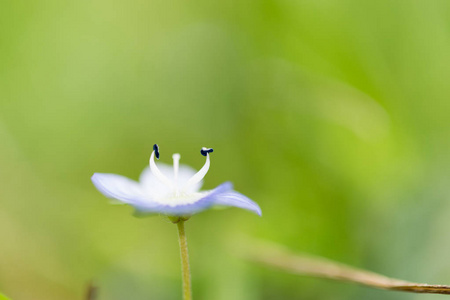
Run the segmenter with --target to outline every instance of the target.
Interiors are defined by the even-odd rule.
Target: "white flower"
[[[91,179],[98,190],[106,196],[132,206],[140,213],[158,213],[173,216],[188,216],[214,206],[233,206],[249,210],[261,216],[261,209],[257,204],[245,196],[233,190],[231,182],[225,182],[212,190],[200,191],[203,179],[210,167],[210,154],[214,149],[202,148],[200,153],[207,158],[204,165],[198,172],[187,166],[179,164],[180,154],[173,154],[173,168],[161,163],[159,169],[156,165],[154,158],[159,159],[159,147],[155,144],[150,159],[149,167],[145,168],[140,177],[139,182],[114,174],[95,173]]]

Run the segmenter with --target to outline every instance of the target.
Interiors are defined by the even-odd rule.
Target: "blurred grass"
[[[179,258],[175,227],[159,218],[133,219],[130,208],[113,206],[94,189],[89,179],[93,172],[113,172],[136,179],[148,160],[153,142],[161,145],[162,161],[169,162],[172,152],[182,153],[182,161],[199,169],[203,162],[197,151],[204,145],[216,149],[204,187],[209,188],[230,179],[237,189],[258,202],[264,210],[262,219],[237,209],[204,212],[187,222],[195,296],[199,299],[410,299],[418,297],[332,283],[298,278],[252,266],[236,259],[228,249],[241,246],[241,234],[272,240],[298,250],[307,251],[395,277],[421,282],[448,283],[450,268],[447,257],[450,249],[446,229],[449,225],[449,140],[450,4],[446,1],[268,1],[241,2],[181,1],[86,1],[68,2],[39,0],[34,2],[4,1],[0,13],[0,289],[14,299],[81,299],[88,281],[95,279],[100,285],[100,299],[177,299],[180,294]]]

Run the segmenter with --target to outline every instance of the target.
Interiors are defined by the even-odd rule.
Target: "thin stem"
[[[189,262],[188,249],[186,236],[185,231],[184,222],[181,218],[177,224],[179,237],[179,241],[181,257],[182,269],[183,291],[183,300],[192,300],[191,283],[190,269]]]
[[[326,259],[305,254],[293,254],[288,250],[280,246],[263,242],[253,241],[251,248],[248,249],[247,253],[243,253],[244,257],[252,261],[280,269],[284,271],[300,275],[331,279],[334,280],[351,282],[375,288],[416,293],[450,294],[450,286],[444,285],[432,285],[421,283],[415,283],[388,277],[372,272],[355,268],[350,266]]]

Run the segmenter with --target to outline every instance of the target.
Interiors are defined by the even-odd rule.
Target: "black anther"
[[[156,144],[153,145],[153,150],[155,151],[155,155],[158,160],[160,156],[159,150],[159,146]]]
[[[207,148],[203,147],[200,152],[204,157],[205,155],[206,157],[207,153],[212,153],[213,151],[213,149],[211,148]]]

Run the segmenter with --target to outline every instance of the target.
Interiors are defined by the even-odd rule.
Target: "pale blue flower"
[[[200,191],[203,179],[210,167],[210,154],[214,149],[202,148],[201,154],[207,158],[204,166],[197,172],[188,166],[179,164],[180,154],[173,154],[173,167],[161,163],[157,168],[154,158],[159,159],[159,147],[155,144],[150,159],[149,167],[145,168],[140,177],[139,182],[114,174],[95,173],[91,179],[98,190],[107,197],[118,200],[122,203],[132,205],[138,213],[149,214],[162,214],[170,216],[189,216],[214,206],[233,206],[249,210],[261,216],[261,209],[257,204],[245,196],[233,190],[231,182],[225,182],[212,190]]]

